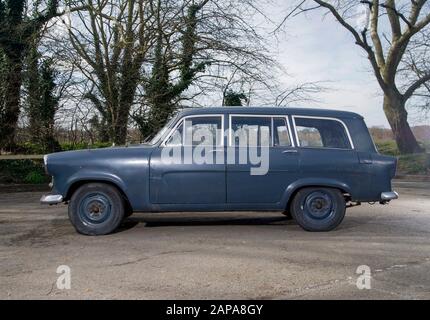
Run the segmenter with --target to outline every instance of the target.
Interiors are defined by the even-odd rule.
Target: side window
[[[300,146],[302,147],[333,148],[350,149],[352,148],[345,128],[341,122],[329,119],[306,118],[294,117],[294,121]]]
[[[233,146],[264,146],[268,147],[271,146],[271,117],[258,117],[236,116],[232,116],[231,122],[232,138],[231,142]]]
[[[273,119],[273,144],[274,146],[287,147],[292,146],[291,140],[290,139],[288,127],[286,118],[280,117],[276,117],[274,118]]]
[[[223,138],[222,131],[222,117],[218,116],[208,117],[189,117],[184,119],[181,123],[172,133],[166,142],[166,146],[195,146],[199,145],[212,146],[217,146],[222,145]]]

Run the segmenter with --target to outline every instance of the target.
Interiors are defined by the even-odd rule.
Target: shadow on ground
[[[284,216],[276,217],[246,217],[240,218],[227,216],[223,217],[205,216],[207,217],[191,217],[186,215],[179,217],[140,217],[132,216],[124,220],[117,232],[122,232],[133,228],[142,223],[147,227],[151,228],[156,227],[185,226],[223,226],[221,225],[230,226],[243,226],[247,225],[251,226],[258,225],[275,225],[273,224],[291,225],[296,224],[292,219]]]

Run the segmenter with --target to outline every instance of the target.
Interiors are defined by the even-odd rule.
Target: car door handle
[[[208,152],[213,153],[218,152],[222,152],[225,150],[221,149],[214,149]]]
[[[288,149],[290,150],[285,150],[281,152],[283,153],[295,153],[299,152],[295,149]]]

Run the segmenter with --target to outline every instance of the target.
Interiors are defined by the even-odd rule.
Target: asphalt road
[[[279,213],[262,212],[258,213],[212,213],[136,214],[127,220],[119,232],[108,236],[92,237],[78,235],[68,221],[66,206],[45,207],[38,204],[40,192],[0,193],[0,299],[31,298],[41,299],[100,298],[163,299],[167,298],[226,299],[232,298],[297,299],[319,298],[324,299],[430,299],[430,183],[397,183],[400,199],[386,206],[365,204],[348,210],[346,218],[337,230],[326,233],[310,233],[304,231],[292,221],[288,221]],[[57,267],[61,265],[68,265],[71,271],[71,289],[58,289],[56,284],[58,276]],[[371,271],[370,288],[359,290],[356,285],[358,275],[356,271],[359,265],[367,265]]]

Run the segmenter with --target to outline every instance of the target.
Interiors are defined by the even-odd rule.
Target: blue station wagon
[[[72,224],[79,233],[90,235],[101,235],[113,232],[125,218],[136,212],[195,211],[279,211],[292,218],[304,229],[310,231],[327,231],[336,228],[344,218],[346,208],[364,202],[377,202],[385,204],[399,196],[391,187],[391,179],[395,176],[396,158],[379,154],[362,117],[356,113],[331,110],[300,108],[250,107],[191,108],[180,112],[173,117],[160,132],[147,143],[134,146],[63,152],[46,155],[44,161],[46,171],[52,178],[52,192],[40,198],[43,204],[68,203],[68,213]]]

